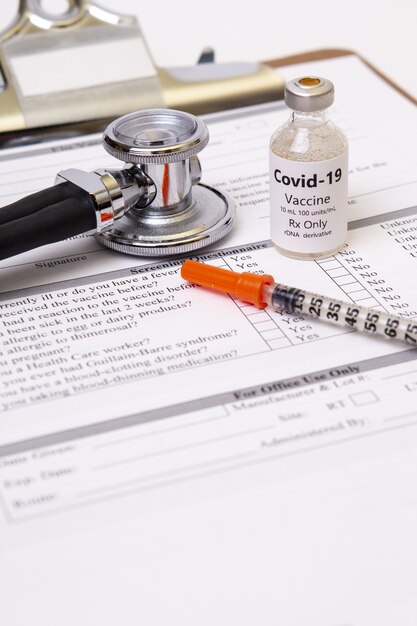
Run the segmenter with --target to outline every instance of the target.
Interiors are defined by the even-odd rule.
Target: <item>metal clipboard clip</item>
[[[0,139],[11,135],[24,134],[37,129],[72,128],[89,132],[100,130],[111,120],[130,111],[154,107],[176,108],[199,114],[279,99],[283,94],[283,81],[274,69],[255,63],[206,63],[187,68],[158,68],[154,63],[140,27],[135,17],[115,14],[87,0],[68,0],[67,10],[59,15],[52,15],[43,8],[41,0],[20,0],[18,15],[9,29],[0,36]]]

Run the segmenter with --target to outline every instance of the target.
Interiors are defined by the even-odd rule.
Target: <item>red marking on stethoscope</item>
[[[165,162],[164,166],[164,170],[162,184],[162,196],[164,204],[165,205],[169,204],[168,203],[169,189],[169,164]]]
[[[106,222],[112,219],[113,218],[113,214],[111,213],[101,213],[101,218],[100,216],[101,222]]]

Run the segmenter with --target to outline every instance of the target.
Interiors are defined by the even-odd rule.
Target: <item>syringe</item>
[[[188,281],[217,290],[229,293],[242,300],[250,303],[260,308],[271,307],[275,310],[284,311],[290,314],[310,316],[340,326],[345,326],[358,331],[387,338],[400,340],[412,346],[417,346],[417,320],[409,319],[382,311],[359,306],[353,302],[350,303],[300,289],[277,283],[271,275],[265,274],[260,275],[247,272],[239,273],[198,262],[188,260],[183,263],[181,270],[181,276]]]

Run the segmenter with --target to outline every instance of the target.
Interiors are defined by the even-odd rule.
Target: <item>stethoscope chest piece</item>
[[[225,236],[233,226],[235,215],[234,203],[222,192],[200,183],[201,169],[197,154],[208,144],[208,129],[201,120],[187,113],[166,109],[152,109],[137,112],[121,117],[108,126],[103,137],[104,148],[112,155],[125,163],[122,168],[87,171],[72,168],[58,172],[54,186],[39,191],[0,208],[0,260],[42,246],[84,234],[95,234],[105,246],[129,254],[145,256],[160,256],[187,253],[215,242]]]
[[[128,163],[125,169],[127,179],[136,179],[140,200],[108,229],[96,235],[105,246],[129,254],[144,256],[158,256],[185,253],[213,243],[225,236],[233,226],[235,215],[234,204],[225,194],[200,182],[201,168],[197,154],[208,144],[208,131],[206,125],[198,118],[185,112],[166,109],[154,109],[135,112],[117,119],[107,127],[103,137],[104,148],[112,155]]]

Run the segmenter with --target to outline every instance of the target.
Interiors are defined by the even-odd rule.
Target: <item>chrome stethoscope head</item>
[[[103,169],[90,172],[72,168],[58,173],[54,186],[0,208],[0,259],[83,233],[95,234],[105,246],[124,253],[146,256],[157,256],[187,253],[215,242],[226,235],[233,226],[235,215],[234,203],[223,193],[200,183],[201,167],[197,155],[208,143],[208,129],[201,120],[190,114],[173,110],[154,109],[141,111],[121,117],[108,126],[103,137],[104,147],[110,154],[124,162],[124,167],[117,169]]]
[[[201,183],[201,166],[197,154],[208,144],[209,136],[207,127],[202,120],[188,113],[166,109],[152,109],[135,112],[117,119],[108,126],[103,135],[103,145],[108,153],[127,164],[124,170],[126,176],[139,185],[143,192],[138,202],[108,229],[98,234],[98,238],[106,246],[125,253],[137,255],[170,255],[188,252],[213,243],[226,235],[234,224],[235,210],[232,201],[221,192]]]

